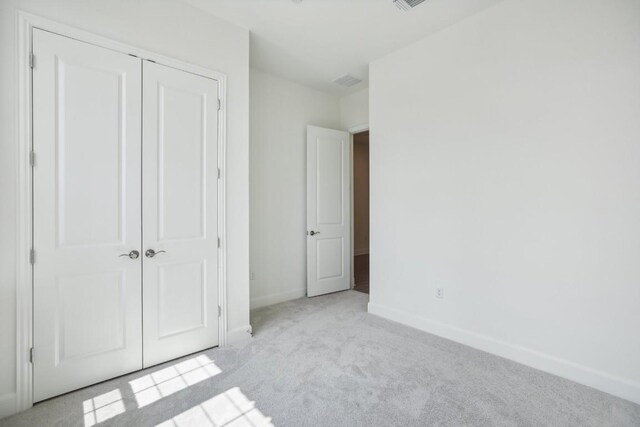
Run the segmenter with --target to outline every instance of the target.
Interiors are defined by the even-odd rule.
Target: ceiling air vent
[[[332,82],[345,87],[350,87],[355,85],[361,82],[362,80],[354,76],[347,74],[334,79],[336,80]]]
[[[407,11],[408,10],[417,6],[426,0],[393,0],[393,3],[401,10]]]

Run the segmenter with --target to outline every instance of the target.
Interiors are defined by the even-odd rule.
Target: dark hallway
[[[355,281],[354,290],[365,293],[369,294],[369,254],[364,254],[362,255],[358,255],[354,257],[354,273]]]

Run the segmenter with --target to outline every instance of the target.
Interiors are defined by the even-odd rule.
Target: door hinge
[[[29,353],[29,360],[32,365],[34,362],[34,349],[35,348],[31,347]]]
[[[218,111],[222,110],[221,109],[221,100],[222,99],[218,98]]]
[[[221,170],[219,167],[217,170],[217,178],[220,179],[221,177]]]
[[[221,246],[221,240],[219,236],[217,239],[217,247],[220,248]]]
[[[36,156],[34,151],[31,151],[29,157],[29,162],[31,167],[34,167],[35,165],[35,158]]]
[[[221,306],[218,306],[218,317],[221,317]]]
[[[30,253],[29,257],[30,259],[30,263],[31,265],[35,264],[35,251],[32,247],[32,249],[30,249]]]
[[[29,66],[32,70],[34,67],[35,57],[32,51],[31,53],[30,51],[29,56]]]

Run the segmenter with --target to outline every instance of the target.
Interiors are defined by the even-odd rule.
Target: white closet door
[[[143,196],[144,304],[144,367],[217,345],[218,341],[218,249],[217,190],[218,110],[218,81],[146,61],[143,65],[144,74],[143,117]],[[155,257],[148,253],[152,250],[156,252]]]
[[[307,126],[307,294],[309,297],[350,289],[351,265],[349,182],[349,134],[346,132],[312,126]]]
[[[33,140],[36,162],[33,172],[34,188],[34,400],[38,401],[141,368],[142,352],[141,321],[141,257],[119,256],[141,248],[141,63],[139,59],[40,30],[33,30],[35,65],[33,76]]]

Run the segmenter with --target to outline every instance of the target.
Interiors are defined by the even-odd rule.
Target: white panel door
[[[350,246],[349,165],[349,133],[312,126],[307,126],[307,296],[314,296],[349,289],[351,275]]]
[[[33,75],[33,146],[37,159],[33,170],[34,238],[35,257],[34,272],[34,400],[38,401],[141,368],[142,354],[141,317],[141,257],[119,255],[141,250],[141,61],[136,58],[36,29],[33,33],[35,64]]]
[[[143,65],[144,86],[143,107],[143,193],[144,307],[144,367],[217,345],[218,341],[218,228],[217,208],[218,188],[218,81],[165,66],[145,61]],[[149,251],[156,251],[154,257]]]

